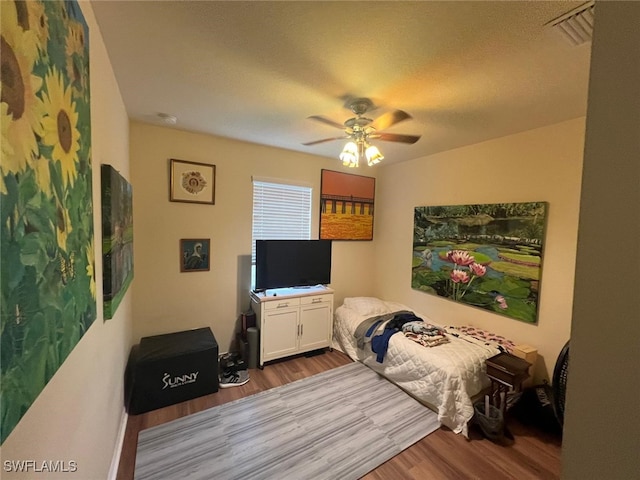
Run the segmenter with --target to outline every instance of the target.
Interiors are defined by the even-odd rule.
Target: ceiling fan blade
[[[412,144],[416,143],[422,136],[411,135],[407,135],[390,133],[377,133],[370,136],[370,138],[376,138],[385,141],[398,142]]]
[[[401,110],[397,110],[385,113],[373,121],[370,126],[379,131],[384,130],[404,120],[412,118],[409,114]]]
[[[304,143],[302,145],[309,146],[330,141],[331,141],[350,138],[351,137],[344,135],[346,136],[335,137],[318,140]]]
[[[346,127],[345,126],[325,117],[318,115],[313,115],[306,118],[311,119],[340,129],[344,129]]]

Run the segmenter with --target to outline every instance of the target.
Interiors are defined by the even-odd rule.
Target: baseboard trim
[[[122,414],[117,439],[112,458],[112,460],[109,472],[108,480],[117,480],[117,476],[125,434],[128,416],[125,409],[123,407]]]

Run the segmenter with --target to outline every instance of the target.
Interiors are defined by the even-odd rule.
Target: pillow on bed
[[[412,311],[412,309],[411,309],[405,305],[397,302],[387,301],[385,303],[388,312],[407,311]]]
[[[390,311],[385,302],[375,297],[348,297],[344,299],[343,304],[350,309],[355,311],[359,314],[365,316],[381,315]]]

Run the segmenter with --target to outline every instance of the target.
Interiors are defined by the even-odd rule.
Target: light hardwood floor
[[[560,438],[523,425],[511,419],[508,426],[515,439],[505,444],[497,444],[484,438],[477,427],[471,426],[469,440],[442,427],[365,476],[365,480],[410,479],[476,479],[483,480],[520,479],[560,479]],[[251,380],[244,386],[222,389],[216,393],[142,414],[129,416],[117,476],[118,480],[133,480],[134,474],[137,438],[140,431],[196,412],[325,371],[352,362],[348,357],[337,350],[310,357],[300,356],[268,364],[263,370],[255,369],[250,370]]]

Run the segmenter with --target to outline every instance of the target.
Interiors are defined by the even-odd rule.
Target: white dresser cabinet
[[[256,314],[256,320],[259,331],[259,367],[263,368],[264,362],[296,354],[331,346],[333,318],[333,290],[326,287],[272,289],[261,293],[251,292],[252,309]]]

